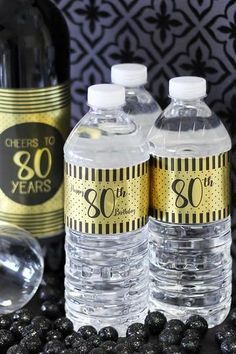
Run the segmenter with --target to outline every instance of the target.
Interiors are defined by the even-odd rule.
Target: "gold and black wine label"
[[[230,153],[227,152],[217,155],[201,158],[173,158],[152,156],[150,162],[151,167],[150,178],[150,215],[160,221],[183,224],[192,224],[207,223],[221,220],[229,216],[230,212]]]
[[[149,194],[149,161],[129,167],[113,169],[97,169],[78,166],[69,163],[65,163],[65,222],[67,227],[80,232],[90,234],[111,234],[124,233],[136,230],[146,225],[148,220]]]
[[[63,194],[63,145],[69,131],[70,109],[70,94],[69,83],[49,88],[22,90],[10,90],[0,89],[0,216],[0,220],[15,224],[29,231],[35,236],[41,238],[55,236],[63,232],[64,228]]]

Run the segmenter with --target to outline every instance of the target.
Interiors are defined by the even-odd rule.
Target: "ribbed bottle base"
[[[211,306],[202,308],[196,307],[185,307],[177,306],[166,304],[162,302],[151,299],[150,304],[150,311],[159,310],[164,313],[168,320],[175,318],[180,319],[185,322],[191,315],[197,314],[203,316],[207,321],[210,328],[214,327],[222,323],[226,318],[230,310],[231,302],[231,298],[227,298],[224,302],[220,303],[218,306]],[[229,289],[229,295],[231,292]]]

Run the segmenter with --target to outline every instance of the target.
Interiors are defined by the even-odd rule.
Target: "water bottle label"
[[[15,224],[29,231],[34,235],[41,238],[59,235],[64,231],[63,190],[63,146],[69,130],[70,108],[70,93],[68,84],[43,89],[15,90],[0,89],[0,201],[0,220]]]
[[[100,169],[88,168],[65,163],[65,220],[66,226],[72,229],[83,233],[94,234],[109,234],[124,233],[136,230],[146,225],[148,218],[149,196],[149,162],[147,161],[140,164],[125,168],[111,169]]]
[[[150,214],[158,220],[166,222],[185,224],[190,224],[207,223],[221,220],[229,216],[230,212],[230,153],[226,152],[217,155],[201,158],[173,158],[152,156],[150,164],[151,166],[151,173]]]

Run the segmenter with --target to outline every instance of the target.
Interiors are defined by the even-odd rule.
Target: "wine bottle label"
[[[50,237],[62,233],[64,228],[63,197],[63,145],[69,131],[70,105],[70,97],[69,84],[43,89],[13,90],[0,89],[0,202],[0,219],[17,225],[24,228],[37,237]]]
[[[65,220],[66,226],[72,229],[83,233],[94,234],[109,234],[124,233],[138,229],[146,225],[148,218],[149,196],[149,162],[147,161],[140,164],[126,168],[110,169],[96,169],[77,166],[67,163],[65,165]]]
[[[178,158],[156,157],[151,157],[151,173],[150,214],[158,220],[171,223],[190,224],[207,223],[221,220],[229,216],[230,210],[230,153],[226,152],[217,155],[201,158]]]

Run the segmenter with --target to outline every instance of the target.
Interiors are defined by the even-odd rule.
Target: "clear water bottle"
[[[111,69],[111,79],[114,84],[118,84],[124,86],[126,91],[126,104],[124,108],[124,111],[131,116],[131,117],[141,128],[146,138],[153,125],[161,112],[161,108],[144,86],[147,82],[147,67],[143,65],[139,64],[127,64],[121,64],[113,65]]]
[[[150,246],[151,308],[162,309],[169,318],[174,317],[185,319],[192,314],[198,313],[207,319],[211,327],[221,323],[229,312],[231,301],[231,257],[230,253],[231,239],[230,204],[229,198],[230,192],[230,180],[229,176],[230,166],[229,152],[231,148],[231,140],[224,126],[219,119],[206,104],[203,99],[206,95],[206,82],[203,78],[193,77],[179,77],[170,80],[169,93],[172,101],[156,122],[153,130],[150,144],[151,148],[151,193]]]
[[[90,110],[77,125],[70,135],[65,145],[65,206],[66,240],[65,292],[67,317],[72,320],[76,329],[82,325],[93,325],[98,329],[107,325],[115,326],[119,330],[120,334],[124,334],[127,326],[136,321],[144,320],[148,306],[148,231],[147,227],[149,195],[149,173],[148,169],[149,151],[148,145],[133,121],[123,112],[122,107],[125,102],[125,91],[122,86],[106,84],[92,86],[88,90],[88,103]]]

